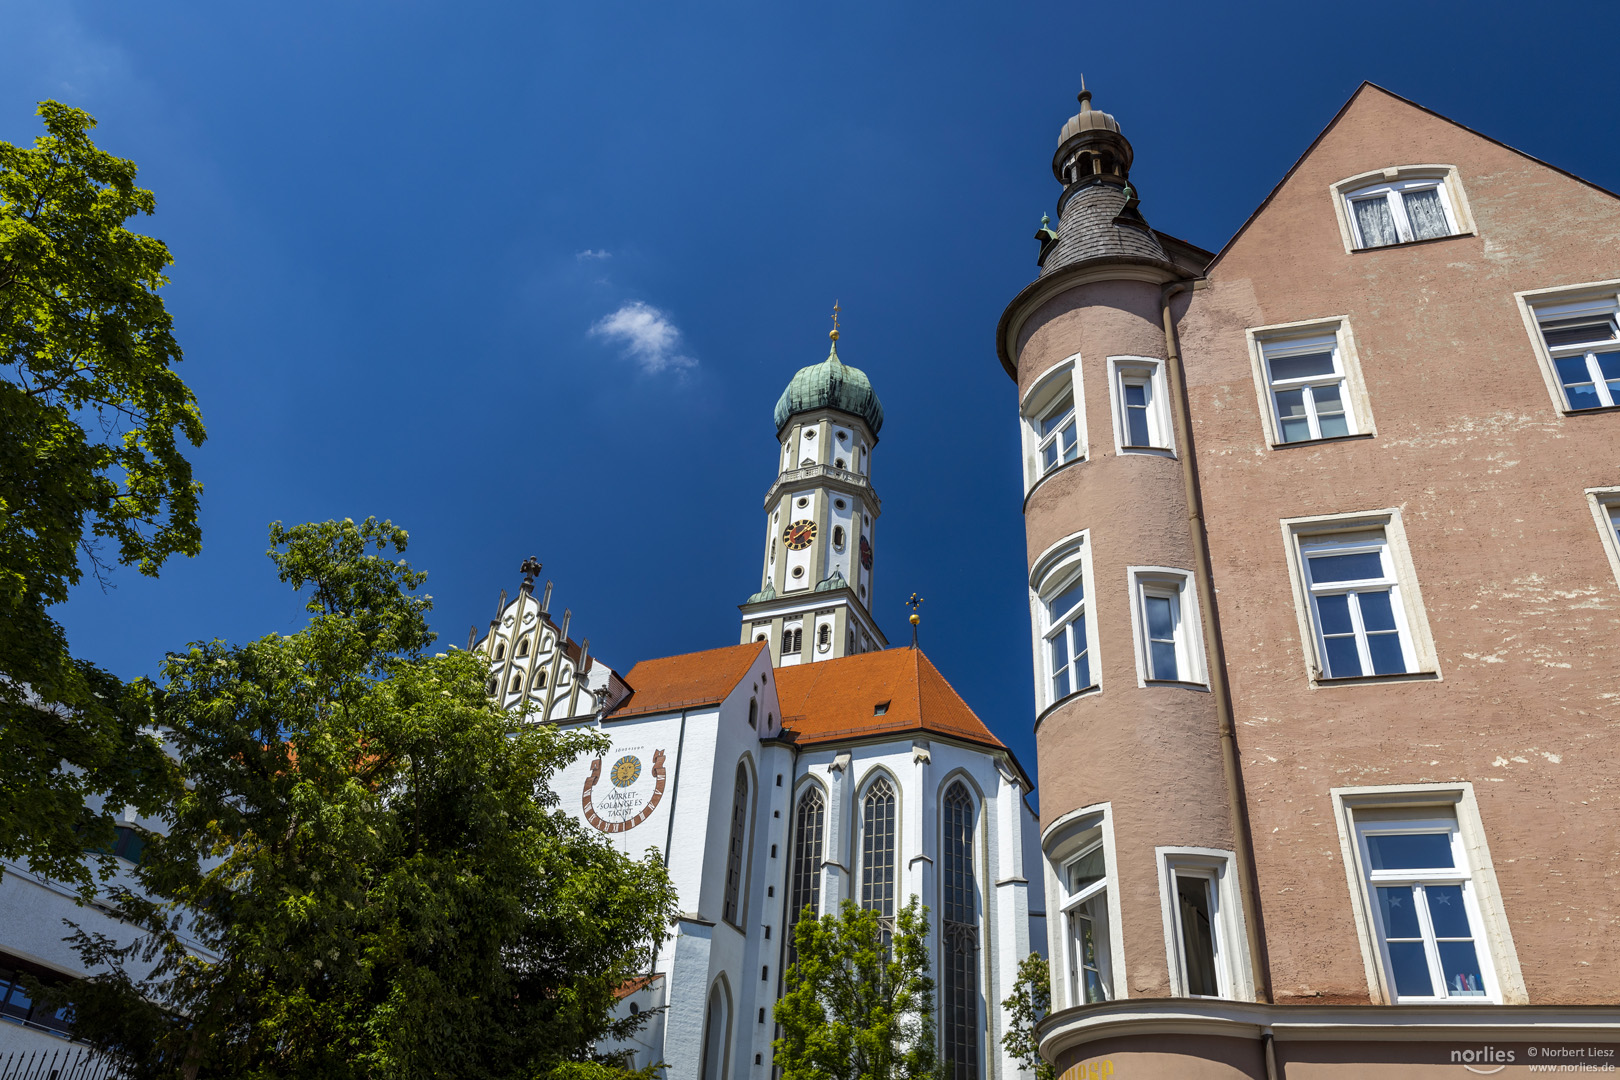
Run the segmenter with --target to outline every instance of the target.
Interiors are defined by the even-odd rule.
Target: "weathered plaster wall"
[[[1366,88],[1210,272],[1211,287],[1177,300],[1221,616],[1253,829],[1266,931],[1278,999],[1367,1000],[1369,995],[1328,791],[1334,787],[1472,780],[1530,1000],[1535,1004],[1620,1002],[1616,891],[1620,831],[1614,763],[1620,744],[1620,594],[1583,494],[1586,487],[1620,484],[1620,412],[1562,417],[1551,400],[1513,293],[1620,277],[1620,201],[1373,88]],[[1280,518],[1400,507],[1443,677],[1439,681],[1310,688],[1279,522]],[[1378,434],[1358,440],[1270,449],[1265,440],[1244,328],[1341,315],[1351,322]],[[1479,234],[1346,254],[1329,185],[1369,170],[1420,162],[1456,165]]]

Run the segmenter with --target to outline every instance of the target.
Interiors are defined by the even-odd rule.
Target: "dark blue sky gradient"
[[[1154,226],[1214,250],[1225,242],[1364,78],[1611,189],[1620,187],[1614,116],[1620,67],[1571,42],[1616,40],[1620,8],[1610,5],[1452,3],[1375,10],[1316,4],[431,4],[422,2],[138,5],[0,0],[0,140],[27,142],[39,132],[33,102],[49,96],[94,112],[101,146],[136,160],[160,212],[141,227],[168,242],[176,261],[166,296],[211,436],[194,458],[204,491],[204,554],[170,564],[157,582],[120,570],[113,592],[83,586],[61,612],[77,651],[126,676],[154,672],[163,652],[195,639],[293,631],[304,617],[263,556],[267,523],[379,514],[411,530],[411,559],[428,571],[442,640],[460,645],[534,553],[595,653],[624,673],[639,659],[735,642],[738,603],[759,586],[762,498],[775,473],[772,405],[795,369],[823,358],[832,300],[844,307],[843,357],[868,372],[888,413],[873,471],[881,497],[874,614],[896,644],[907,639],[904,597],[923,593],[923,647],[962,694],[1033,772],[1032,697],[1014,388],[995,359],[994,330],[1001,308],[1035,272],[1033,230],[1059,194],[1048,165],[1081,74],[1134,143],[1142,209]],[[664,311],[695,367],[650,374],[591,325],[632,300]]]

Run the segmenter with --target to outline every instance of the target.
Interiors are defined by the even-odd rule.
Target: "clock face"
[[[860,540],[860,558],[862,566],[867,570],[871,569],[873,560],[872,549],[870,544],[866,537],[862,536]]]
[[[801,519],[790,524],[784,531],[784,541],[789,550],[800,550],[808,547],[815,539],[817,532],[816,524],[808,520]]]

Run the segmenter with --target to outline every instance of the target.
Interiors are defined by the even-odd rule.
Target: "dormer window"
[[[874,705],[874,716],[881,716],[886,714],[890,705],[890,701],[885,701]]]
[[[1347,179],[1334,186],[1347,247],[1351,251],[1379,248],[1469,233],[1473,230],[1454,167],[1447,165],[1393,167]]]

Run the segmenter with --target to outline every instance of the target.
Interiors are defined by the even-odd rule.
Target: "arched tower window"
[[[783,655],[795,654],[801,652],[802,646],[802,627],[800,628],[784,630],[781,650]]]
[[[509,688],[509,693],[516,693],[521,691],[522,687],[522,678],[521,674],[513,674]]]
[[[830,646],[831,640],[832,628],[830,624],[823,623],[818,630],[818,645],[822,647]]]
[[[546,671],[542,669],[537,672],[534,683],[534,688],[539,689],[543,689],[546,687],[547,679]]]
[[[728,1062],[730,1014],[729,999],[721,982],[717,981],[711,992],[705,1015],[703,1045],[703,1060],[700,1072],[702,1080],[726,1080]]]
[[[757,699],[750,699],[749,716],[748,721],[751,728],[757,728],[758,710],[758,704]]]
[[[896,824],[897,799],[893,786],[886,777],[881,777],[870,786],[862,804],[862,849],[860,902],[862,907],[876,912],[883,930],[883,940],[886,949],[892,936],[895,899]]]
[[[949,1080],[977,1080],[980,1075],[977,1020],[978,986],[978,942],[977,885],[974,866],[974,801],[962,782],[957,781],[945,792],[942,808],[942,874],[941,881],[942,981],[941,1021],[943,1055]]]
[[[790,904],[787,922],[788,964],[795,958],[793,929],[805,908],[810,907],[812,917],[819,915],[819,895],[823,857],[825,810],[824,798],[819,787],[811,786],[799,800],[795,817],[794,858],[790,883]]]
[[[496,695],[499,690],[499,683],[497,678],[493,676],[488,680],[487,687],[487,694],[492,697]]]
[[[494,659],[499,660],[504,659],[505,655],[505,645],[503,641],[502,643],[497,643]]]
[[[737,770],[730,837],[728,845],[723,918],[734,926],[740,923],[740,895],[748,800],[748,778],[746,766],[740,763]]]
[[[530,640],[526,637],[519,641],[516,653],[516,657],[525,657],[529,655],[530,647]]]
[[[841,526],[835,526],[833,530],[833,544],[835,548],[842,549],[845,543],[845,529]]]

